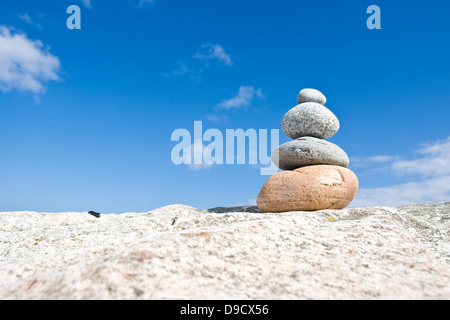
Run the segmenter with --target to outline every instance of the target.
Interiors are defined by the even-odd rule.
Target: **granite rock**
[[[297,98],[297,103],[300,104],[306,102],[314,102],[318,103],[324,106],[327,100],[323,93],[315,89],[308,89],[308,88],[300,91]]]
[[[358,190],[358,181],[356,175],[349,169],[337,166],[321,165],[304,167],[291,171],[282,171],[275,174],[269,178],[262,188],[257,199],[257,206],[263,212],[311,211],[330,209],[342,209],[348,206],[354,198]]]
[[[450,202],[411,205],[397,208],[383,207],[264,214],[248,212],[228,212],[223,208],[217,213],[182,205],[174,205],[145,213],[103,214],[98,219],[86,213],[0,212],[0,299],[287,299],[450,299]]]
[[[275,165],[276,165],[283,170],[291,170],[310,165],[334,165],[344,167],[348,167],[349,163],[349,159],[346,153],[338,146],[330,142],[312,137],[303,137],[283,144],[275,149],[272,153],[272,159]]]

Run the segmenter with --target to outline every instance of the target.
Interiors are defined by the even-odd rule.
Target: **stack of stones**
[[[323,139],[331,138],[339,129],[339,122],[337,118],[329,109],[325,107],[326,99],[322,93],[314,89],[302,89],[297,98],[298,105],[287,112],[282,119],[281,126],[284,133],[293,140],[280,146],[272,152],[272,160],[282,170],[269,178],[262,188],[258,196],[257,203],[258,208],[263,212],[310,211],[328,209],[342,209],[349,205],[358,191],[358,181],[356,175],[348,169],[349,161],[347,154],[338,146]]]

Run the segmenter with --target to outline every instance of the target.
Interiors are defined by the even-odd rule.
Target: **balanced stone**
[[[349,205],[355,196],[358,190],[358,181],[356,176],[351,170],[337,166],[320,165],[318,166],[309,166],[297,169],[293,171],[282,171],[277,173],[269,178],[262,188],[257,199],[257,207],[263,212],[311,211],[329,209],[342,209]]]
[[[300,104],[306,102],[314,102],[318,103],[324,106],[327,100],[326,97],[319,91],[315,89],[304,89],[299,92],[297,99],[298,104]]]
[[[272,160],[280,169],[287,170],[291,170],[306,166],[315,165],[334,165],[344,167],[348,167],[349,163],[349,159],[346,153],[338,146],[330,142],[312,137],[303,137],[283,144],[275,149],[272,153]]]
[[[318,103],[312,102],[307,102],[298,105],[287,112],[284,116],[281,123],[281,127],[284,133],[289,137],[293,139],[296,139],[300,137],[307,136],[323,139],[332,137],[339,129],[339,121],[337,118],[329,109]]]

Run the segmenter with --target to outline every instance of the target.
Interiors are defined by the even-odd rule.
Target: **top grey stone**
[[[297,103],[300,104],[306,102],[314,102],[318,103],[324,106],[327,100],[325,96],[319,91],[315,89],[311,89],[307,88],[300,91],[297,98]]]

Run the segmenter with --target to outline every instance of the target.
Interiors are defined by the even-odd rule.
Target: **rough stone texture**
[[[257,199],[257,206],[263,212],[310,211],[328,209],[342,209],[348,206],[354,198],[358,190],[358,181],[356,176],[351,170],[337,166],[319,165],[317,166],[309,166],[297,169],[293,171],[282,171],[275,174],[269,178],[262,188]]]
[[[450,299],[449,244],[450,203],[434,203],[393,208],[383,207],[265,214],[248,212],[227,212],[223,208],[217,213],[181,205],[174,205],[145,213],[103,214],[98,219],[86,213],[50,213],[18,212],[0,213],[0,299],[446,299]]]
[[[303,137],[283,144],[275,149],[272,153],[271,157],[275,165],[276,165],[283,170],[293,170],[304,166],[317,165],[335,165],[343,167],[349,167],[349,159],[346,153],[337,145],[327,141],[311,137]]]
[[[315,89],[311,89],[307,88],[300,91],[297,98],[297,103],[300,104],[306,102],[314,102],[318,103],[322,105],[325,105],[327,100],[323,93]]]
[[[307,102],[296,106],[287,112],[282,119],[281,126],[282,129],[285,134],[292,139],[296,139],[300,137],[308,136],[323,139],[332,137],[339,129],[339,121],[335,115],[327,108],[317,103],[311,102]]]

